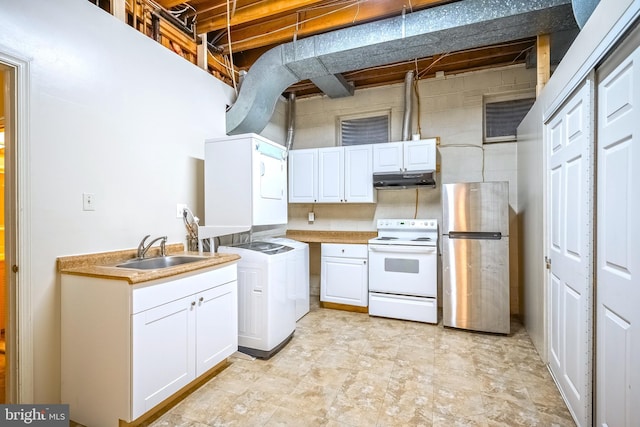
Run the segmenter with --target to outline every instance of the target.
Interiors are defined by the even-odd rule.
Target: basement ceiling
[[[340,29],[456,2],[439,0],[262,0],[134,0],[138,4],[144,3],[146,10],[157,10],[158,5],[195,34],[206,34],[212,72],[232,84],[230,69],[233,64],[236,81],[240,70],[247,71],[261,55],[275,46]],[[430,78],[444,73],[445,75],[522,63],[532,64],[535,59],[536,37],[517,38],[494,45],[477,47],[466,50],[440,53],[426,57],[368,68],[351,70],[342,74],[343,78],[357,89],[403,82],[406,71],[414,70],[419,78]],[[554,40],[552,35],[552,61],[557,63],[579,31],[575,25],[575,30],[558,38],[557,49],[554,49]],[[294,92],[299,97],[322,94],[319,88],[308,79],[293,84],[285,91]]]

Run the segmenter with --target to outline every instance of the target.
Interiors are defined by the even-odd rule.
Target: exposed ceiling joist
[[[256,21],[264,20],[266,17],[270,17],[288,12],[294,11],[320,3],[320,0],[276,0],[278,1],[252,3],[245,6],[236,8],[229,21],[229,25],[236,26],[250,23]],[[203,33],[227,28],[227,16],[226,9],[222,14],[217,10],[210,10],[198,14],[199,19],[198,32]]]

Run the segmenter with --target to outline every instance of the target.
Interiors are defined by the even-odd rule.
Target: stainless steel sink
[[[205,259],[208,257],[183,255],[176,255],[174,256],[165,256],[143,259],[134,259],[115,266],[117,267],[124,268],[148,270],[155,269],[160,269],[190,263],[197,262]]]

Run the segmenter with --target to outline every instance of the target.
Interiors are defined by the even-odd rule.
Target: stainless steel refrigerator
[[[510,332],[509,278],[509,225],[508,182],[486,182],[484,183],[468,183],[444,184],[442,196],[443,215],[442,226],[443,292],[443,325],[451,327],[480,331],[506,334]]]

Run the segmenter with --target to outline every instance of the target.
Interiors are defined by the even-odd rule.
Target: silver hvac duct
[[[572,6],[574,15],[577,23],[580,29],[582,29],[589,18],[598,4],[600,0],[572,0]]]
[[[288,95],[287,112],[287,130],[286,145],[287,153],[292,147],[294,141],[295,131],[295,104],[296,96],[294,92],[290,92]]]
[[[414,75],[414,71],[408,71],[405,76],[404,111],[402,129],[402,140],[406,141],[410,139],[411,131],[412,103],[412,87]]]
[[[226,113],[226,134],[260,133],[270,120],[278,100],[287,88],[298,81],[440,54],[479,47],[576,28],[570,0],[461,0],[395,17],[359,25],[314,36],[279,45],[266,52],[256,61],[247,74],[234,104]]]

